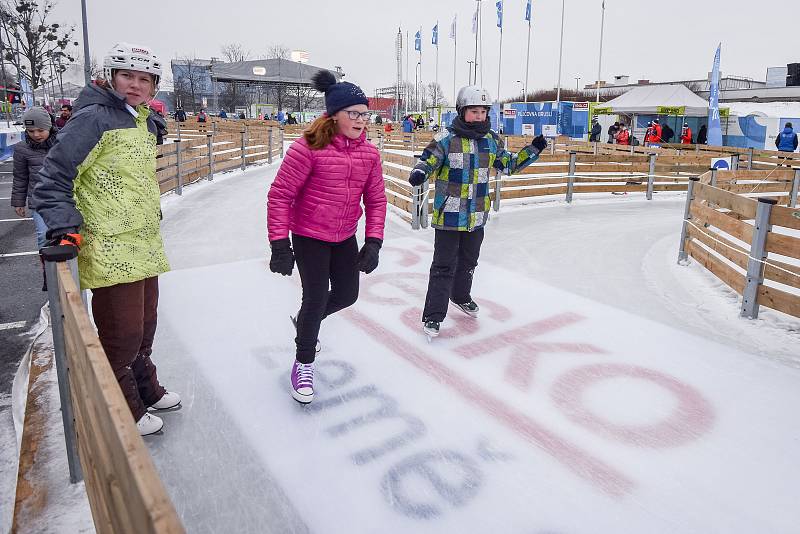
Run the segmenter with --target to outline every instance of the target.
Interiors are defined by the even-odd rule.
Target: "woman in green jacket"
[[[169,270],[160,233],[160,192],[156,176],[156,147],[165,129],[164,121],[147,107],[147,103],[155,95],[161,74],[161,64],[148,48],[121,43],[115,46],[103,60],[104,75],[108,82],[86,86],[77,100],[72,118],[59,133],[60,143],[48,154],[33,192],[33,204],[45,222],[51,243],[79,246],[78,262],[81,286],[92,290],[92,310],[99,338],[142,436],[162,430],[163,420],[147,411],[177,408],[180,403],[179,395],[165,390],[158,380],[155,366],[150,357],[157,323],[158,275]]]

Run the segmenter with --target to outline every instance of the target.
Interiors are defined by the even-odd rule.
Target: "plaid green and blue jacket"
[[[501,137],[492,131],[479,139],[470,139],[458,136],[450,130],[444,130],[435,136],[423,152],[415,169],[422,169],[435,184],[435,194],[431,227],[443,230],[472,231],[481,227],[487,222],[490,208],[489,182],[490,169],[494,168],[499,173],[515,174],[539,158],[539,150],[529,145],[515,154],[506,151]]]

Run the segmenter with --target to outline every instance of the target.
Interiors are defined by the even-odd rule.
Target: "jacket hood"
[[[73,113],[84,107],[95,104],[125,110],[125,98],[118,93],[110,89],[105,89],[93,83],[84,88],[80,93],[73,107]]]
[[[793,132],[793,128],[791,127],[786,127],[783,129],[783,133],[790,134],[794,133]]]

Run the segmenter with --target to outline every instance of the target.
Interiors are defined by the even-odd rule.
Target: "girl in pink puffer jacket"
[[[376,148],[366,141],[366,128],[369,122],[368,99],[360,88],[348,82],[337,83],[333,73],[322,70],[313,77],[315,88],[325,94],[326,114],[316,120],[289,149],[268,194],[268,232],[271,249],[270,270],[286,276],[291,275],[296,260],[302,284],[302,304],[297,316],[291,318],[296,328],[296,355],[291,374],[292,395],[297,402],[308,403],[313,400],[314,359],[318,349],[318,337],[321,321],[326,317],[355,303],[359,288],[359,271],[370,273],[377,267],[379,251],[382,244],[386,210],[386,199],[380,156]],[[366,239],[360,251],[355,236],[358,222],[362,214],[362,197],[366,213]]]

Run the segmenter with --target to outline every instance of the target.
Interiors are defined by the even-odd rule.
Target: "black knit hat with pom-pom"
[[[328,116],[332,116],[337,112],[352,105],[360,104],[369,105],[368,99],[362,89],[356,85],[348,82],[337,82],[334,74],[326,70],[319,70],[312,78],[313,85],[316,90],[324,93],[325,97],[326,112]]]

